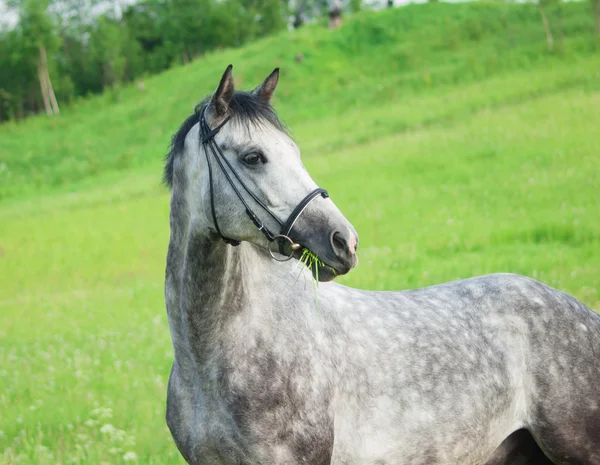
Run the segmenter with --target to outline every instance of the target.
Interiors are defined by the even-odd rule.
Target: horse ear
[[[256,95],[269,104],[277,85],[279,77],[279,68],[275,68],[273,72],[267,77],[263,83],[251,92]]]
[[[218,87],[211,99],[209,106],[214,118],[221,118],[227,114],[229,106],[234,94],[234,83],[232,73],[233,66],[230,64],[226,69],[222,77]]]

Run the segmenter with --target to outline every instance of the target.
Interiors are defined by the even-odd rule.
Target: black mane
[[[272,106],[256,95],[248,92],[236,92],[233,97],[229,107],[229,113],[231,118],[243,123],[249,128],[267,122],[285,132],[285,127],[276,114]],[[199,114],[202,109],[210,100],[211,95],[204,99],[196,106],[194,114],[187,117],[177,132],[173,135],[170,146],[170,150],[165,157],[165,165],[163,177],[163,182],[171,188],[173,180],[173,171],[174,161],[177,156],[183,149],[186,136],[193,126],[198,122]]]

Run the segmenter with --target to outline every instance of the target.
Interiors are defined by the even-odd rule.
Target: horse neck
[[[264,258],[255,246],[245,243],[237,247],[228,246],[221,240],[196,231],[190,227],[190,216],[185,212],[183,203],[174,196],[171,202],[171,236],[167,260],[165,288],[166,303],[176,362],[196,372],[220,345],[226,323],[233,316],[248,309],[251,297],[249,290],[256,288],[269,272],[269,268],[273,266],[270,261]]]

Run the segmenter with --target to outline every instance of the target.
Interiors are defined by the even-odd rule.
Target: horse
[[[324,190],[316,185],[302,164],[299,150],[270,104],[279,79],[278,68],[251,92],[235,91],[231,64],[225,71],[214,93],[202,101],[173,137],[163,176],[170,187],[170,238],[166,264],[165,299],[175,357],[168,384],[166,421],[179,451],[188,463],[196,465],[417,465],[600,464],[600,316],[572,297],[527,277],[511,274],[493,274],[413,290],[378,292],[355,289],[338,284],[333,278],[349,272],[357,263],[358,234]],[[316,257],[310,267],[297,267],[308,256]],[[320,282],[316,289],[302,281],[316,279]]]

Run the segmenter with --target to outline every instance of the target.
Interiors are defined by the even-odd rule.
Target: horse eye
[[[262,161],[262,158],[260,154],[256,152],[252,152],[244,156],[244,162],[249,165],[255,165]]]

